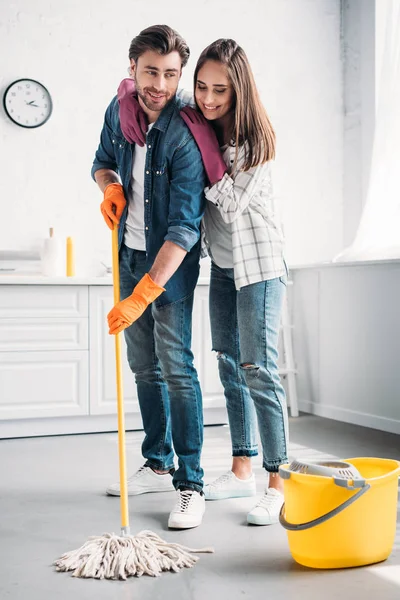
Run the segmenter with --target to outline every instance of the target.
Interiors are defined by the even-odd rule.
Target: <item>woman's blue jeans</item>
[[[212,262],[210,288],[210,314],[213,348],[218,354],[218,363],[220,378],[224,389],[231,435],[233,456],[254,456],[258,454],[257,443],[257,420],[263,452],[263,467],[269,472],[277,472],[280,465],[287,462],[288,428],[288,419],[285,392],[280,380],[278,368],[278,339],[282,304],[286,288],[286,277],[280,277],[246,286],[237,291],[235,287],[233,269],[222,269]]]
[[[203,487],[203,471],[200,465],[200,459],[203,442],[203,429],[202,396],[191,349],[193,294],[179,301],[157,308],[154,303],[148,307],[141,317],[124,331],[127,345],[127,356],[130,367],[135,376],[138,396],[145,436],[142,446],[142,453],[146,460],[146,465],[162,470],[170,470],[174,465],[174,450],[178,458],[178,467],[173,476],[173,481],[176,488],[183,487],[201,491]],[[120,283],[121,299],[128,297],[135,286],[145,273],[146,256],[144,252],[133,250],[122,244],[120,252]]]

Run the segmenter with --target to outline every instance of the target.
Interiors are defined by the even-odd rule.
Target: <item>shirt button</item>
[[[156,171],[156,174],[159,175],[159,171]]]
[[[144,201],[147,203],[150,201],[147,199]]]
[[[147,231],[149,229],[146,225],[145,230]]]
[[[149,173],[149,171],[146,171],[147,176]]]
[[[151,148],[151,145],[149,143],[148,148]]]

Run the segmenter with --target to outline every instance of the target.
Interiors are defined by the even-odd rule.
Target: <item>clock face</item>
[[[51,97],[47,89],[37,81],[29,79],[20,79],[10,84],[6,90],[3,97],[3,103],[6,113],[13,122],[25,128],[34,128],[43,125],[50,117],[52,110],[52,102]]]

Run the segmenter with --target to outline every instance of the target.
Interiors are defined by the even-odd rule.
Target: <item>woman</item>
[[[256,495],[255,479],[252,473],[251,457],[257,455],[256,424],[257,420],[263,451],[263,466],[269,475],[268,485],[264,495],[247,517],[248,523],[266,525],[278,522],[283,499],[283,486],[279,473],[279,466],[287,461],[288,427],[285,393],[280,381],[277,362],[277,350],[281,308],[286,286],[286,267],[283,254],[283,236],[275,212],[269,161],[275,157],[275,134],[260,100],[248,60],[242,48],[232,39],[219,39],[201,53],[194,74],[195,101],[200,113],[188,107],[183,108],[181,114],[199,146],[210,185],[204,190],[207,200],[204,221],[204,241],[211,259],[210,300],[210,314],[213,349],[217,352],[220,378],[225,392],[232,444],[232,469],[204,488],[206,498],[211,500]],[[121,125],[124,131],[123,112],[130,108],[131,94],[120,95]]]

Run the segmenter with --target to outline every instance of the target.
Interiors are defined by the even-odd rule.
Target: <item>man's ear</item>
[[[130,76],[134,76],[136,68],[136,64],[134,60],[135,59],[130,59],[130,63],[129,72]]]

